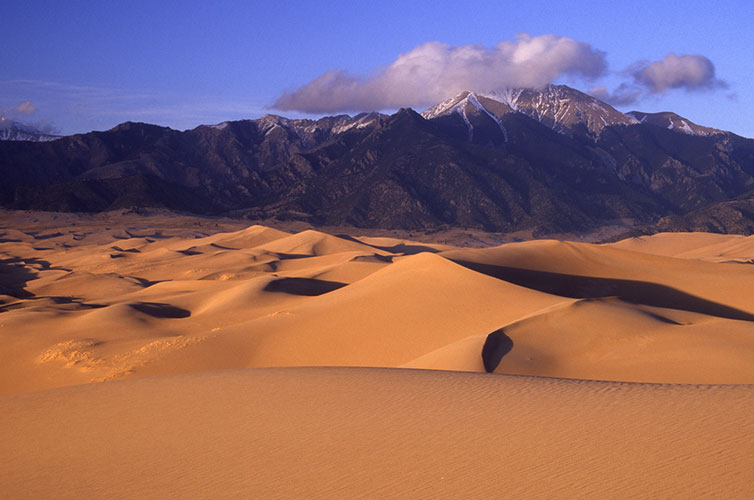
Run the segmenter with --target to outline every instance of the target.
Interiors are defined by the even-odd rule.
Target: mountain
[[[0,141],[22,141],[43,142],[58,139],[60,136],[50,134],[39,130],[32,126],[2,117],[0,117]]]
[[[504,92],[487,94],[466,91],[423,112],[422,116],[429,120],[455,113],[464,118],[471,130],[473,129],[468,116],[481,112],[498,122],[505,114],[518,112],[524,114],[550,128],[558,132],[570,135],[580,133],[597,137],[606,126],[639,124],[639,119],[620,112],[595,98],[564,85],[550,85],[540,90],[532,89],[510,89]]]
[[[273,115],[180,131],[153,125],[126,122],[108,131],[75,135],[44,143],[0,142],[0,205],[11,208],[77,211],[97,211],[136,206],[164,207],[204,214],[225,214],[255,218],[301,219],[316,224],[431,230],[451,226],[496,231],[532,230],[537,234],[593,230],[617,222],[643,227],[663,221],[664,228],[697,226],[724,213],[730,223],[708,224],[711,228],[749,232],[754,215],[746,209],[754,198],[754,140],[698,126],[673,114],[674,126],[659,114],[623,114],[593,97],[564,86],[550,86],[540,90],[522,89],[493,94],[466,91],[419,114],[408,108],[389,116],[377,113],[326,117],[318,120],[290,119]]]
[[[671,112],[646,113],[638,111],[631,111],[626,114],[642,123],[651,124],[656,126],[665,127],[671,130],[675,130],[692,135],[699,135],[706,136],[720,134],[724,131],[698,125],[683,117]]]

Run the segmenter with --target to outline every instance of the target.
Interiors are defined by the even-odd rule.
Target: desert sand
[[[129,213],[89,216],[3,212],[0,221],[0,428],[0,489],[13,498],[66,497],[426,497],[680,497],[746,498],[754,481],[754,430],[749,413],[754,399],[754,237],[679,233],[634,238],[607,245],[551,240],[537,240],[474,248],[384,234],[342,234],[164,214],[145,217]]]

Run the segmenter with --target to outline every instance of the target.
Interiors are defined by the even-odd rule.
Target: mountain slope
[[[586,231],[618,221],[636,225],[653,224],[660,219],[674,221],[694,211],[695,224],[704,224],[705,206],[754,197],[754,141],[727,132],[711,133],[677,116],[674,127],[658,126],[656,115],[626,115],[590,96],[564,86],[550,86],[540,90],[522,89],[493,95],[466,91],[419,114],[406,108],[391,116],[374,113],[298,121],[273,115],[180,131],[152,125],[126,122],[108,131],[70,136],[46,143],[0,142],[0,173],[6,181],[0,187],[0,205],[11,208],[57,210],[96,211],[135,206],[154,206],[210,214],[224,213],[253,218],[300,219],[319,224],[428,230],[452,225],[494,231],[532,230],[538,233]],[[746,223],[705,227],[749,227]]]
[[[707,136],[724,133],[723,131],[713,128],[700,126],[683,117],[671,112],[646,113],[639,111],[631,111],[626,114],[638,120],[639,122],[658,126],[673,130],[677,130],[686,134]]]

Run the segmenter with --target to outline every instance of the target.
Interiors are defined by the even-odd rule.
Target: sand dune
[[[234,354],[233,367],[276,366],[398,366],[442,346],[472,334],[486,333],[515,320],[523,313],[529,313],[568,299],[546,295],[469,271],[440,257],[426,253],[406,257],[350,285],[292,305],[265,317],[223,329],[221,334],[180,352],[171,353],[160,365],[145,366],[142,372],[151,374],[173,372],[191,365],[193,369],[220,368],[214,364],[207,366],[207,357],[200,352],[212,351],[212,364],[222,352],[247,353],[240,366],[238,354]],[[477,363],[478,354],[465,362]],[[517,307],[508,307],[514,300]]]
[[[471,269],[509,281],[551,293],[578,298],[621,296],[637,302],[645,302],[649,305],[667,305],[678,306],[678,302],[705,300],[716,305],[731,307],[746,315],[754,313],[754,288],[744,285],[754,278],[754,267],[669,257],[641,252],[629,251],[591,244],[542,240],[510,244],[488,249],[450,251],[439,254]],[[673,295],[672,300],[664,300],[669,294]]]
[[[211,498],[749,498],[754,477],[754,424],[750,415],[754,394],[749,386],[646,385],[425,371],[354,368],[285,368],[202,373],[92,384],[0,399],[0,489],[10,498]]]
[[[438,497],[679,498],[747,498],[751,492],[754,431],[749,414],[754,394],[754,338],[754,241],[750,237],[701,234],[663,234],[604,245],[544,240],[473,249],[383,235],[335,235],[309,229],[294,232],[227,221],[167,215],[144,217],[129,215],[12,214],[0,229],[0,491],[11,498],[76,497],[434,498]]]
[[[496,369],[497,373],[531,374],[597,380],[620,380],[630,373],[632,381],[689,383],[693,384],[716,383],[754,383],[751,363],[754,350],[751,341],[751,322],[730,320],[696,313],[630,303],[614,298],[601,299],[584,299],[516,323],[506,328],[505,332],[513,340],[515,348],[505,356]]]
[[[750,236],[701,233],[662,233],[654,235],[626,239],[610,245],[612,247],[641,252],[674,257],[726,263],[752,263],[752,256],[754,252],[754,237]]]
[[[2,299],[0,321],[0,394],[10,394],[116,378],[221,369],[278,366],[369,366],[484,371],[481,350],[491,332],[502,331],[513,347],[491,365],[498,373],[625,381],[681,383],[754,383],[754,296],[754,267],[739,263],[754,258],[752,238],[701,234],[673,234],[636,238],[606,246],[548,240],[523,242],[482,249],[461,248],[389,237],[332,235],[310,229],[294,234],[258,225],[222,232],[181,218],[128,219],[85,224],[66,215],[62,224],[0,229],[0,272]]]

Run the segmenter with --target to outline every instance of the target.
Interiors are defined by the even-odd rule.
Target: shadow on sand
[[[27,299],[35,296],[25,289],[27,282],[37,278],[38,273],[26,266],[27,261],[32,260],[36,262],[29,264],[39,264],[45,261],[38,261],[38,259],[32,259],[24,260],[16,258],[11,258],[7,259],[0,259],[0,294],[14,297],[20,299]],[[50,267],[49,263],[45,262],[47,268]]]
[[[271,281],[265,286],[264,291],[275,292],[281,292],[295,295],[308,296],[317,296],[325,294],[341,288],[347,285],[346,283],[320,280],[309,278],[300,278],[290,277],[288,278],[282,278]]]
[[[599,298],[615,296],[627,302],[656,307],[689,311],[735,320],[754,321],[754,314],[719,303],[701,298],[667,286],[654,283],[630,280],[602,278],[555,273],[492,265],[466,261],[456,260],[456,263],[472,270],[521,286],[547,293],[572,298]]]
[[[191,316],[191,312],[185,309],[163,303],[147,302],[139,302],[137,303],[128,304],[131,308],[142,313],[156,318],[167,319],[173,319],[186,318]]]
[[[498,366],[504,356],[512,350],[514,344],[512,339],[505,334],[502,328],[489,334],[486,339],[481,354],[485,369],[488,373],[492,373]]]
[[[391,253],[408,255],[412,255],[424,252],[435,253],[439,253],[440,250],[428,246],[417,244],[408,244],[402,243],[390,246],[385,246],[366,243],[346,234],[338,234],[337,237],[346,240]]]

